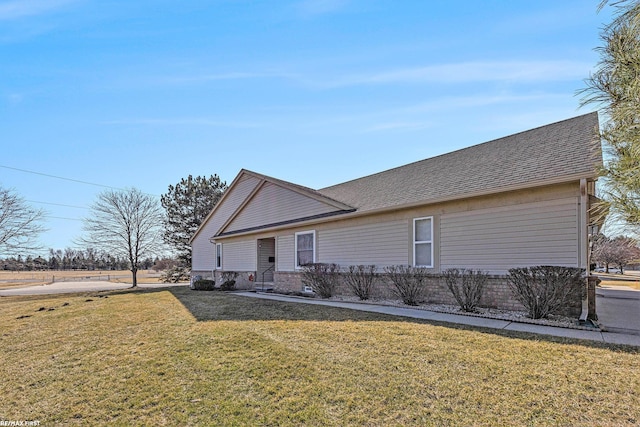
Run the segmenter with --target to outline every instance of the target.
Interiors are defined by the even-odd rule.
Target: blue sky
[[[217,174],[230,183],[242,167],[313,188],[320,188],[592,111],[593,107],[580,109],[576,93],[597,63],[600,28],[611,20],[609,7],[597,14],[599,0],[479,1],[294,0],[290,1],[176,1],[0,0],[0,186],[14,189],[34,206],[48,210],[47,232],[41,236],[43,246],[62,250],[81,234],[82,218],[103,187],[58,179],[53,176],[118,188],[134,187],[159,196],[185,176]]]

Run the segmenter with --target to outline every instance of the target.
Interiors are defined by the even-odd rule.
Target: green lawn
[[[0,420],[39,420],[42,425],[73,424],[96,425],[438,425],[637,425],[640,421],[640,353],[636,349],[518,334],[449,326],[326,307],[250,299],[219,292],[200,292],[180,287],[152,291],[102,293],[109,296],[0,297]]]

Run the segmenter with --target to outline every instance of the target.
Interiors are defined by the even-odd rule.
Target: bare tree
[[[626,236],[618,236],[611,241],[615,246],[613,262],[619,269],[621,274],[624,274],[624,269],[631,263],[640,259],[640,249],[638,248],[636,240]]]
[[[44,211],[39,209],[34,209],[27,204],[24,199],[11,190],[0,187],[0,254],[14,254],[19,251],[23,252],[41,249],[40,245],[37,244],[37,238],[45,229],[42,224],[44,216]]]
[[[157,253],[162,248],[162,233],[163,213],[157,199],[153,196],[145,194],[136,189],[123,190],[125,191],[107,190],[98,195],[97,201],[91,206],[91,215],[84,219],[84,230],[86,234],[81,240],[82,243],[89,244],[107,251],[112,255],[125,257],[129,263],[129,269],[132,273],[132,287],[137,287],[137,272],[143,260]]]
[[[599,235],[596,239],[594,243],[593,257],[595,261],[605,265],[605,272],[609,274],[609,269],[610,265],[617,266],[622,274],[626,266],[640,258],[640,251],[635,240],[626,236],[620,236],[610,239],[603,235]]]

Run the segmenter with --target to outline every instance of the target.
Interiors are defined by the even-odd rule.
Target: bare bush
[[[157,272],[162,271],[164,271],[172,269],[178,265],[177,261],[175,259],[169,258],[161,258],[163,259],[158,259],[151,268]]]
[[[213,280],[207,279],[199,279],[201,280],[196,280],[193,284],[192,289],[194,290],[213,291],[215,288],[215,283]]]
[[[584,280],[583,276],[584,270],[578,268],[554,266],[536,266],[529,268],[515,268],[509,270],[508,281],[510,287],[514,294],[515,298],[527,308],[529,316],[534,319],[545,318],[550,314],[558,313],[571,302],[582,298],[584,290]]]
[[[417,306],[424,298],[425,280],[430,276],[428,272],[425,268],[415,267],[404,265],[396,265],[383,268],[393,285],[393,291],[395,295],[402,299],[403,303],[412,306]]]
[[[345,281],[350,290],[361,300],[367,300],[370,298],[374,288],[375,282],[378,276],[377,271],[377,267],[374,265],[350,265],[348,268],[348,273],[345,274]]]
[[[236,279],[239,275],[240,274],[234,271],[226,271],[221,273],[222,278],[222,282],[220,286],[220,289],[224,291],[229,291],[235,289]]]
[[[316,263],[304,265],[301,279],[303,284],[310,287],[316,294],[323,298],[330,298],[334,293],[338,283],[340,268],[338,264]]]
[[[161,279],[164,283],[177,283],[187,281],[189,281],[190,277],[190,268],[186,267],[174,266],[174,267],[166,271],[162,274]]]
[[[443,276],[447,287],[454,297],[463,311],[472,312],[476,310],[482,297],[483,292],[488,280],[488,275],[480,271],[468,270],[459,270],[454,268],[443,271]]]

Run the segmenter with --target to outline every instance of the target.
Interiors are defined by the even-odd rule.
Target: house
[[[594,112],[325,188],[316,190],[246,170],[241,170],[222,198],[191,239],[193,251],[192,275],[219,277],[223,271],[240,272],[239,284],[267,283],[273,287],[293,291],[301,291],[300,267],[309,262],[336,263],[341,265],[374,264],[380,267],[400,264],[426,267],[437,273],[449,268],[479,269],[494,275],[505,275],[510,268],[539,265],[554,265],[586,268],[588,264],[588,234],[590,203],[594,196],[598,168],[602,163],[597,113]],[[509,308],[516,304],[503,281],[495,283],[488,293],[486,305]],[[450,297],[434,290],[430,297],[435,301],[443,301]]]

